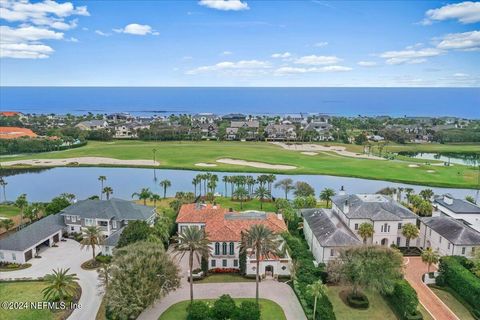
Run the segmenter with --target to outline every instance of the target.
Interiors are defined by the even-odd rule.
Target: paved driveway
[[[69,318],[69,320],[74,320],[95,319],[99,307],[103,296],[98,295],[98,280],[96,270],[90,271],[81,269],[80,265],[91,258],[92,254],[91,250],[81,250],[79,243],[68,238],[66,242],[59,242],[57,248],[49,248],[40,253],[42,259],[32,259],[28,262],[32,264],[30,268],[22,270],[0,273],[0,279],[13,278],[32,277],[36,278],[41,277],[49,273],[52,273],[52,269],[63,268],[70,268],[70,273],[76,273],[79,279],[79,283],[82,289],[82,294],[79,302],[83,308],[75,310]]]
[[[427,265],[423,262],[422,262],[420,257],[409,257],[405,259],[406,268],[405,273],[406,279],[416,291],[420,302],[435,320],[460,320],[435,294],[422,280],[422,275],[427,272]],[[436,267],[432,265],[429,271],[437,271]]]
[[[274,301],[282,307],[288,320],[306,320],[303,310],[295,294],[289,285],[272,280],[266,280],[260,283],[260,297]],[[194,299],[215,299],[224,294],[229,294],[234,298],[255,298],[255,282],[238,282],[236,283],[214,283],[198,284],[194,283]],[[187,256],[180,260],[178,258],[174,258],[178,263],[182,270],[181,277],[182,275],[181,287],[168,295],[143,312],[138,319],[141,320],[157,320],[162,313],[172,305],[178,302],[190,299],[189,283],[186,281]]]

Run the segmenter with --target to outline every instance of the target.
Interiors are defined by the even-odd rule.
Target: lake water
[[[131,199],[131,194],[145,187],[150,188],[153,192],[163,195],[163,191],[158,184],[162,179],[169,179],[173,184],[167,191],[167,195],[172,196],[178,191],[195,191],[191,182],[196,174],[205,172],[182,170],[160,170],[133,168],[110,168],[81,167],[77,168],[56,168],[34,172],[22,173],[4,177],[8,183],[6,190],[8,200],[13,200],[19,195],[23,193],[27,194],[29,201],[48,201],[52,198],[62,193],[74,193],[79,200],[95,195],[99,195],[101,183],[97,180],[100,175],[108,176],[105,185],[113,188],[113,196],[118,198]],[[289,177],[296,181],[304,181],[310,184],[315,188],[317,197],[321,190],[328,187],[338,191],[343,185],[348,193],[374,193],[385,187],[413,187],[417,192],[428,187],[402,184],[384,181],[320,175],[277,175],[277,181],[284,178]],[[467,195],[477,197],[477,191],[470,189],[432,188],[436,194],[450,193],[456,197],[463,198]],[[224,175],[237,175],[241,173],[226,173],[216,172],[219,178],[217,192],[224,193],[224,185],[221,181]],[[283,197],[283,191],[274,188],[273,195],[277,197]],[[251,173],[255,177],[259,175]]]
[[[480,165],[480,154],[476,153],[419,153],[405,152],[401,152],[398,154],[410,157],[419,159],[432,160],[442,161],[448,163],[459,164],[471,166],[475,166]]]

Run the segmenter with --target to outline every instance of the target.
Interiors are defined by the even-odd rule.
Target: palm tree
[[[208,182],[209,188],[211,193],[214,194],[216,189],[218,180],[218,176],[216,174],[212,174]]]
[[[196,257],[198,262],[200,263],[200,258],[203,257],[208,259],[208,257],[210,254],[210,242],[206,234],[203,229],[192,226],[184,228],[183,232],[174,237],[175,244],[174,244],[173,248],[177,255],[181,255],[181,260],[186,253],[190,254],[189,255],[189,266],[190,298],[191,304],[193,301],[193,262],[194,256]]]
[[[140,192],[138,193],[136,192],[132,194],[132,198],[137,197],[138,197],[139,200],[143,200],[144,205],[146,205],[146,200],[150,198],[151,192],[149,188],[142,188]]]
[[[150,200],[153,201],[155,210],[157,207],[157,201],[160,201],[161,197],[160,199],[160,195],[156,194],[153,194],[153,192],[150,196]]]
[[[92,252],[93,256],[92,261],[95,262],[95,247],[103,244],[104,242],[103,236],[102,236],[100,228],[96,226],[88,226],[84,231],[83,239],[80,242],[81,248],[82,250],[86,247],[90,246],[92,248]]]
[[[234,195],[236,199],[240,200],[241,208],[242,210],[243,208],[243,204],[244,200],[248,198],[248,191],[243,187],[239,187],[234,191],[233,195]]]
[[[224,186],[225,190],[224,188],[225,192],[224,190],[224,196],[227,197],[227,184],[229,181],[229,176],[224,175],[222,178],[222,182],[224,182]]]
[[[76,197],[75,194],[69,193],[62,193],[60,196],[64,198],[70,202],[71,204]]]
[[[412,188],[407,188],[403,189],[405,190],[407,200],[410,204],[410,196],[414,193],[414,189]]]
[[[66,299],[70,299],[74,297],[77,291],[78,285],[75,281],[79,280],[76,274],[68,274],[70,268],[65,269],[61,269],[53,270],[53,274],[48,274],[44,276],[44,281],[48,284],[42,291],[45,299],[49,301],[58,301],[62,302]]]
[[[167,187],[168,189],[171,185],[171,181],[167,179],[165,179],[160,182],[160,186],[162,187],[164,192],[163,197],[166,198],[166,195]]]
[[[271,196],[267,188],[263,186],[259,186],[255,191],[254,195],[260,200],[260,208],[262,211],[263,207],[263,203],[264,199],[268,199]]]
[[[309,285],[307,285],[307,294],[311,295],[314,299],[313,319],[315,319],[317,303],[318,298],[320,298],[326,295],[327,287],[325,284],[323,284],[321,280],[319,280]]]
[[[327,201],[326,202],[328,208],[332,197],[335,196],[335,192],[333,189],[329,188],[325,188],[325,189],[321,191],[320,195],[320,199],[323,201]]]
[[[102,175],[98,177],[99,182],[100,180],[101,186],[101,192],[100,199],[102,199],[104,187],[104,181],[108,180],[107,179],[107,177],[103,175]]]
[[[428,268],[427,270],[428,274],[430,271],[429,271],[432,264],[434,264],[438,263],[440,257],[438,251],[433,251],[432,248],[429,247],[424,250],[423,250],[421,254],[421,258],[424,263],[427,263]]]
[[[408,251],[409,251],[410,245],[410,240],[414,238],[418,237],[419,233],[417,226],[411,223],[407,223],[403,226],[402,231],[402,235],[406,238],[407,250]]]
[[[104,193],[106,195],[106,199],[109,200],[110,196],[113,192],[113,189],[111,187],[107,186],[103,188],[102,193]]]
[[[432,189],[425,189],[421,191],[420,191],[419,195],[425,200],[430,200],[434,195],[434,193]]]
[[[285,194],[285,199],[288,199],[288,193],[292,190],[294,189],[293,182],[293,180],[289,178],[285,178],[287,179],[283,179],[277,182],[275,185],[276,188],[280,188],[284,190]]]
[[[365,245],[367,243],[367,239],[373,237],[374,231],[374,227],[371,223],[363,222],[365,223],[361,223],[358,230],[358,233],[362,238]]]
[[[4,228],[7,232],[14,226],[14,224],[13,220],[9,219],[3,219],[1,220],[0,221],[0,227]]]
[[[3,195],[5,203],[7,201],[6,194],[6,187],[8,184],[4,178],[2,177],[0,177],[0,186],[1,186],[3,190]]]
[[[397,196],[397,201],[401,201],[402,199],[402,192],[406,189],[402,187],[398,187],[397,190],[398,191]]]
[[[273,174],[269,174],[268,176],[267,174],[266,182],[267,180],[269,192],[272,193],[272,185],[275,180],[276,180],[276,176]]]
[[[251,226],[249,230],[242,232],[241,248],[241,252],[248,254],[255,255],[256,265],[256,299],[257,305],[259,298],[259,275],[260,259],[267,259],[273,255],[279,255],[280,247],[281,243],[277,235],[264,225],[260,224],[256,224]]]
[[[25,208],[25,217],[31,221],[29,222],[31,222],[38,219],[40,214],[44,208],[44,205],[41,203],[33,203]]]
[[[98,287],[102,289],[104,293],[108,290],[110,277],[109,275],[112,269],[111,264],[107,263],[102,263],[100,268],[98,270],[97,268],[98,278],[100,283],[99,283]]]
[[[197,186],[199,183],[198,175],[192,179],[192,184],[194,187],[194,195],[196,199],[197,190]]]
[[[24,223],[23,222],[24,216],[24,211],[27,206],[28,206],[27,196],[26,194],[22,194],[16,199],[15,204],[15,206],[19,208],[20,208],[21,217],[20,224]]]

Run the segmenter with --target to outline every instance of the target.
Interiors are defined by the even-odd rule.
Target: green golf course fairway
[[[160,163],[159,168],[172,169],[183,169],[217,171],[282,173],[289,174],[320,174],[364,178],[442,187],[477,188],[479,171],[470,166],[456,165],[450,167],[426,165],[423,160],[415,159],[409,160],[374,160],[349,157],[330,152],[320,152],[314,156],[301,154],[297,151],[290,151],[269,143],[261,142],[221,142],[213,141],[191,142],[187,141],[175,142],[156,142],[115,140],[111,142],[100,142],[90,141],[87,146],[63,151],[4,157],[0,157],[0,162],[7,161],[30,159],[58,159],[74,157],[106,157],[124,160],[131,160],[140,159],[151,160],[153,156],[152,150],[156,149],[156,158]],[[391,144],[386,147],[387,152],[408,151],[421,152],[475,152],[480,153],[480,145],[471,145],[459,144],[452,145],[432,144],[418,144],[396,145]],[[216,159],[228,158],[259,162],[295,166],[294,170],[277,170],[257,168],[246,166],[217,163]],[[340,145],[345,146],[348,150],[361,153],[362,146],[331,143],[336,146]],[[203,167],[195,166],[196,163],[210,163],[218,165],[214,167]],[[419,167],[409,167],[409,165],[417,165]]]

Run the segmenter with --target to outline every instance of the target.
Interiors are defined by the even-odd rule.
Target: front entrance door
[[[265,275],[271,277],[273,277],[274,271],[274,269],[272,265],[269,265],[265,267]]]
[[[383,246],[387,246],[388,244],[388,239],[387,238],[383,238],[381,241],[381,245]]]

